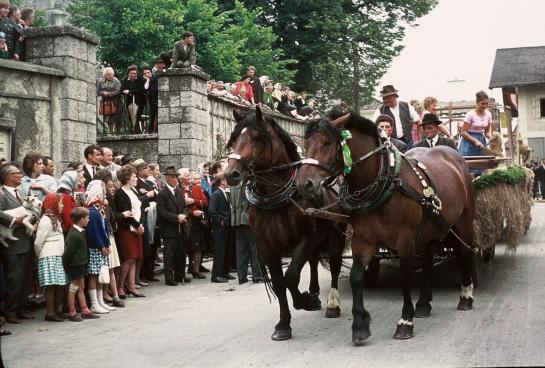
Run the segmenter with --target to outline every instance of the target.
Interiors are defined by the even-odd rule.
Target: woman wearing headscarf
[[[86,206],[89,210],[89,222],[85,231],[86,240],[89,251],[89,259],[88,272],[89,276],[88,285],[88,292],[91,303],[91,312],[98,314],[105,314],[116,309],[107,305],[103,299],[103,287],[107,287],[109,284],[101,284],[98,279],[103,266],[109,267],[110,244],[109,239],[109,226],[106,220],[104,212],[105,188],[104,183],[99,180],[92,180],[88,185],[85,195]]]
[[[57,191],[61,198],[63,205],[63,209],[60,214],[61,225],[64,236],[66,236],[73,224],[71,217],[71,213],[73,209],[77,207],[74,197],[74,193],[77,188],[78,182],[78,172],[74,170],[70,170],[64,172],[59,180]]]

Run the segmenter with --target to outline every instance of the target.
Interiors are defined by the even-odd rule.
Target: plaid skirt
[[[39,258],[38,269],[38,278],[40,286],[43,287],[61,285],[66,285],[68,282],[67,276],[64,269],[62,260],[62,256],[53,256],[49,257]]]
[[[101,249],[91,248],[89,250],[89,255],[88,274],[92,275],[96,275],[100,274],[100,268],[104,265],[109,266],[109,260],[108,256],[103,256],[100,250]]]

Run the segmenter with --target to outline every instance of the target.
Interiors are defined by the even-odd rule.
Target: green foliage
[[[234,9],[226,12],[220,10],[216,0],[164,0],[159,3],[154,0],[75,0],[68,8],[72,23],[86,29],[100,37],[99,59],[119,71],[131,64],[143,65],[152,62],[155,57],[172,49],[175,42],[181,39],[183,31],[189,30],[194,33],[196,40],[197,63],[215,79],[227,81],[237,81],[247,65],[257,66],[260,74],[266,74],[277,80],[290,82],[294,73],[286,70],[286,66],[294,61],[286,60],[281,49],[276,49],[272,46],[277,39],[271,28],[260,25],[257,15],[259,10],[248,11],[238,0],[233,3]]]
[[[416,20],[429,12],[437,4],[437,0],[340,0],[335,2],[323,0],[304,1],[300,0],[284,1],[256,0],[244,0],[245,5],[250,9],[260,7],[264,10],[260,18],[264,24],[271,25],[278,38],[277,45],[284,50],[286,57],[298,60],[298,64],[292,67],[295,71],[295,90],[307,90],[325,99],[343,99],[353,106],[356,101],[361,99],[360,103],[370,100],[378,82],[402,48],[401,42],[405,34],[405,27],[416,25]],[[229,8],[231,0],[220,0],[222,8]]]
[[[524,182],[526,177],[526,173],[523,167],[519,166],[507,166],[485,172],[474,180],[473,181],[473,185],[476,190],[481,189],[493,185],[500,183],[505,183],[511,185],[516,185]]]
[[[163,0],[159,3],[151,0],[76,0],[69,5],[67,10],[71,16],[71,22],[99,36],[101,41],[98,50],[98,58],[107,65],[113,66],[118,72],[133,64],[142,66],[150,63],[162,52],[172,49],[174,43],[181,38],[184,28],[185,9],[181,5],[179,0]]]

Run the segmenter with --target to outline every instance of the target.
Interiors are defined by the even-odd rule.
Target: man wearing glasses
[[[0,167],[0,180],[2,184],[0,195],[0,223],[5,226],[11,227],[15,227],[13,235],[20,240],[16,241],[7,240],[9,247],[0,247],[0,254],[4,273],[6,280],[7,294],[4,300],[4,310],[7,323],[21,323],[21,319],[33,319],[34,315],[30,311],[24,310],[28,298],[30,286],[31,270],[33,259],[33,251],[31,239],[26,235],[26,228],[22,224],[22,217],[16,219],[3,211],[13,209],[22,206],[23,196],[17,188],[21,183],[22,173],[18,167],[12,164],[5,164]]]

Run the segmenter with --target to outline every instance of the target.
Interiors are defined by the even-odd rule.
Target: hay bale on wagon
[[[476,207],[474,223],[474,243],[483,250],[492,249],[498,241],[505,240],[510,251],[516,251],[516,247],[520,244],[531,223],[532,190],[534,175],[532,171],[521,166],[515,165],[507,165],[488,170],[474,180]]]

